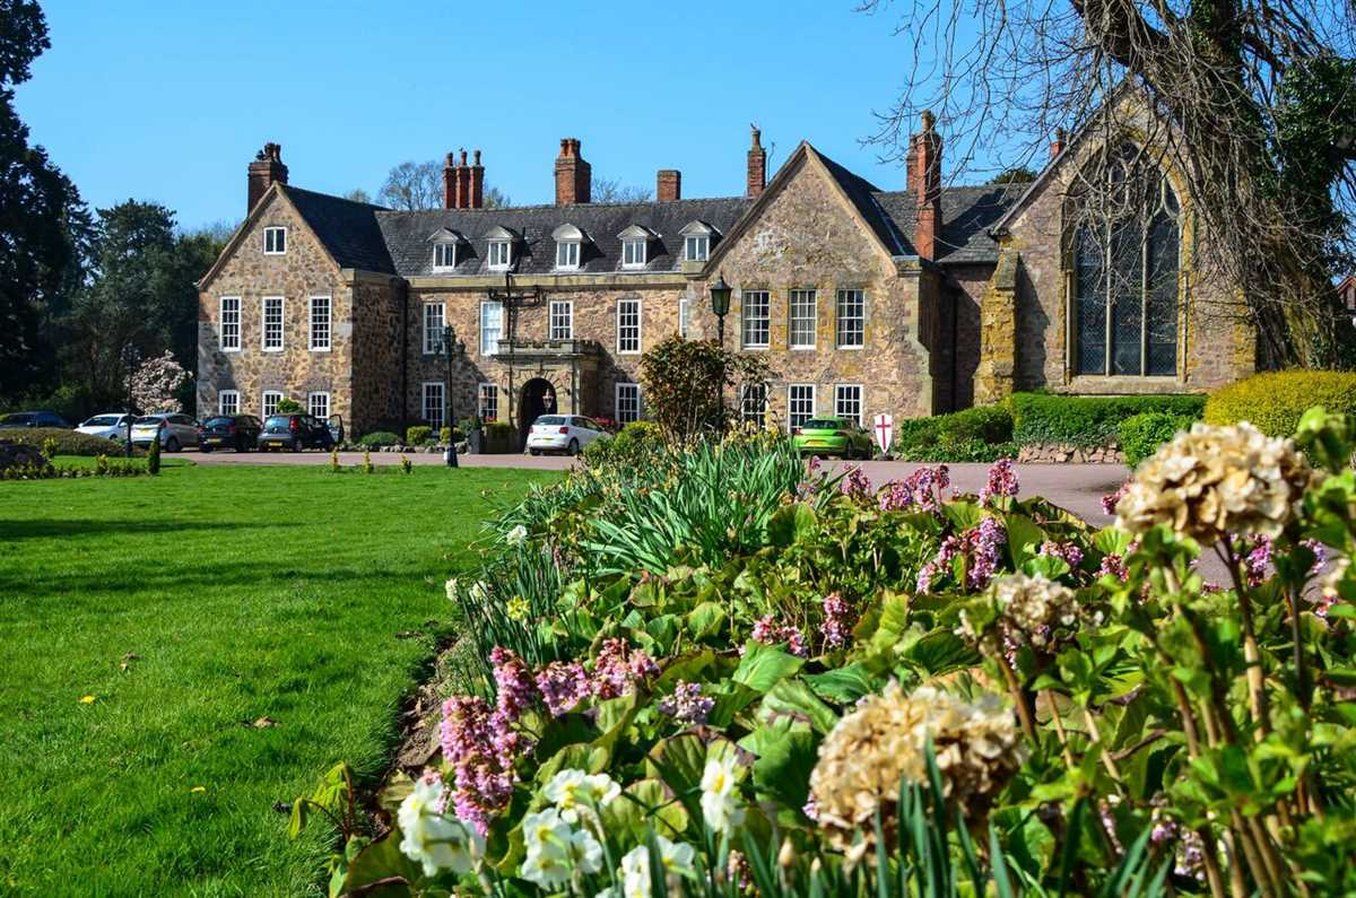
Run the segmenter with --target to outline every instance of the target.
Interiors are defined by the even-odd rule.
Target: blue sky
[[[19,111],[32,132],[95,207],[130,198],[159,201],[174,210],[185,229],[244,216],[246,164],[266,140],[281,142],[294,185],[338,194],[360,187],[375,195],[387,170],[399,161],[435,159],[458,147],[483,149],[487,183],[505,190],[517,204],[552,201],[552,165],[562,136],[578,137],[595,176],[653,188],[656,168],[679,167],[686,197],[742,193],[749,122],[760,123],[773,171],[802,138],[886,189],[902,187],[902,169],[878,160],[880,149],[860,143],[878,126],[872,112],[887,108],[905,72],[909,47],[892,33],[893,15],[857,13],[852,0],[630,3],[447,2],[437,3],[254,0],[161,2],[49,0],[45,5],[52,44],[18,94]]]

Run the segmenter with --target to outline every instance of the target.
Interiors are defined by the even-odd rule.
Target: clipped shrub
[[[1006,407],[994,405],[971,408],[956,412],[928,417],[906,419],[896,422],[892,453],[898,458],[910,461],[992,461],[1012,453],[1013,420]]]
[[[586,463],[591,465],[624,463],[627,459],[636,459],[651,449],[659,446],[665,442],[664,432],[658,423],[650,421],[635,421],[626,425],[610,439],[603,438],[597,439],[586,445],[581,453]]]
[[[147,472],[152,475],[158,475],[161,468],[161,453],[160,440],[157,438],[151,441],[148,448],[146,467]]]
[[[119,455],[124,452],[125,444],[122,439],[112,440],[57,428],[24,428],[0,432],[4,439],[40,450],[51,449],[55,455],[66,455],[92,457],[109,454]],[[143,455],[143,451],[134,449],[134,455]]]
[[[433,431],[431,427],[424,425],[415,425],[406,429],[405,445],[412,446],[418,446],[431,442],[433,437]]]
[[[1118,429],[1118,439],[1128,465],[1134,467],[1150,456],[1164,443],[1169,441],[1180,431],[1189,429],[1196,419],[1189,416],[1160,412],[1145,412],[1123,420]]]
[[[1019,445],[1050,443],[1089,447],[1107,445],[1116,440],[1121,422],[1138,414],[1156,412],[1196,419],[1200,419],[1205,403],[1205,396],[1180,394],[1167,395],[1090,397],[1034,393],[1013,394],[1009,401],[1014,428],[1013,437]]]
[[[358,441],[358,445],[367,448],[377,448],[396,445],[400,444],[400,437],[395,433],[387,431],[373,431],[361,437]]]
[[[1290,436],[1294,432],[1304,411],[1313,406],[1322,406],[1332,413],[1356,413],[1356,372],[1318,371],[1303,371],[1298,370],[1257,374],[1220,388],[1210,395],[1205,408],[1205,421],[1211,424],[1230,424],[1247,420],[1270,437]]]
[[[276,414],[304,414],[306,410],[299,401],[286,397],[279,400],[276,407]]]

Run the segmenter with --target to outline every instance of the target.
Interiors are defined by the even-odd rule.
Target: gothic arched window
[[[1159,168],[1138,148],[1128,143],[1087,169],[1071,196],[1074,219],[1072,242],[1074,339],[1073,370],[1081,375],[1168,376],[1176,374],[1180,234],[1178,198]]]

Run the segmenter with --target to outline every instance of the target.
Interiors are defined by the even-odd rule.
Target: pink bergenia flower
[[[850,628],[850,609],[847,603],[837,591],[824,597],[823,602],[824,620],[820,630],[826,647],[832,649],[842,648],[846,643]]]
[[[1076,570],[1083,560],[1083,554],[1080,548],[1072,542],[1062,543],[1046,539],[1041,545],[1038,554],[1043,556],[1056,557],[1066,562],[1070,568]]]
[[[1003,458],[992,465],[988,472],[986,484],[979,494],[981,504],[988,504],[991,499],[1007,497],[1015,497],[1019,491],[1019,482],[1013,459]]]
[[[456,816],[472,824],[483,837],[492,820],[507,807],[515,781],[514,768],[517,761],[530,750],[530,742],[513,728],[513,721],[502,710],[494,709],[482,698],[475,696],[454,696],[444,703],[440,736],[444,758],[451,767],[453,779],[450,802]]]
[[[524,661],[511,650],[501,647],[494,647],[490,656],[497,693],[497,707],[511,719],[516,720],[524,711],[535,703],[539,695],[532,671]]]
[[[966,578],[965,587],[970,590],[977,590],[985,587],[997,571],[1001,558],[1001,550],[1007,539],[1005,527],[996,518],[986,517],[975,527],[958,536],[950,535],[943,540],[936,555],[920,569],[916,584],[917,592],[929,592],[936,576],[950,571],[955,559],[964,556],[966,563]]]
[[[672,694],[661,700],[659,705],[660,711],[674,718],[679,722],[690,725],[700,725],[705,724],[715,703],[714,698],[702,695],[700,683],[679,681]]]
[[[575,662],[564,662],[556,661],[548,664],[538,670],[535,677],[536,686],[551,714],[558,717],[572,710],[585,698],[591,694],[592,688],[588,675],[582,664]]]
[[[1112,493],[1103,495],[1100,499],[1101,508],[1106,515],[1113,516],[1116,514],[1116,506],[1125,495],[1134,479],[1127,479]]]
[[[630,648],[623,638],[611,638],[604,642],[595,660],[592,682],[592,690],[596,698],[607,699],[619,697],[637,683],[658,675],[658,666],[643,650]]]
[[[755,623],[751,635],[755,641],[769,645],[786,644],[788,652],[799,657],[805,657],[808,653],[803,636],[799,629],[789,624],[782,624],[773,614],[768,614]]]
[[[843,494],[857,501],[865,501],[871,494],[871,482],[860,467],[854,467],[849,471],[840,484],[840,489]]]
[[[934,467],[920,467],[902,481],[892,481],[883,488],[879,497],[879,507],[884,511],[916,509],[929,512],[939,511],[943,501],[941,493],[950,485],[948,468],[945,464]]]

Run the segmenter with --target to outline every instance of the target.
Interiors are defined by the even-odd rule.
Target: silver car
[[[128,415],[124,413],[105,413],[91,417],[74,429],[80,433],[112,440],[125,440],[127,436]]]
[[[132,443],[137,446],[149,446],[152,441],[158,437],[163,450],[169,452],[179,452],[186,446],[197,446],[199,425],[197,421],[188,415],[179,413],[159,413],[140,417],[134,420],[132,430]]]

